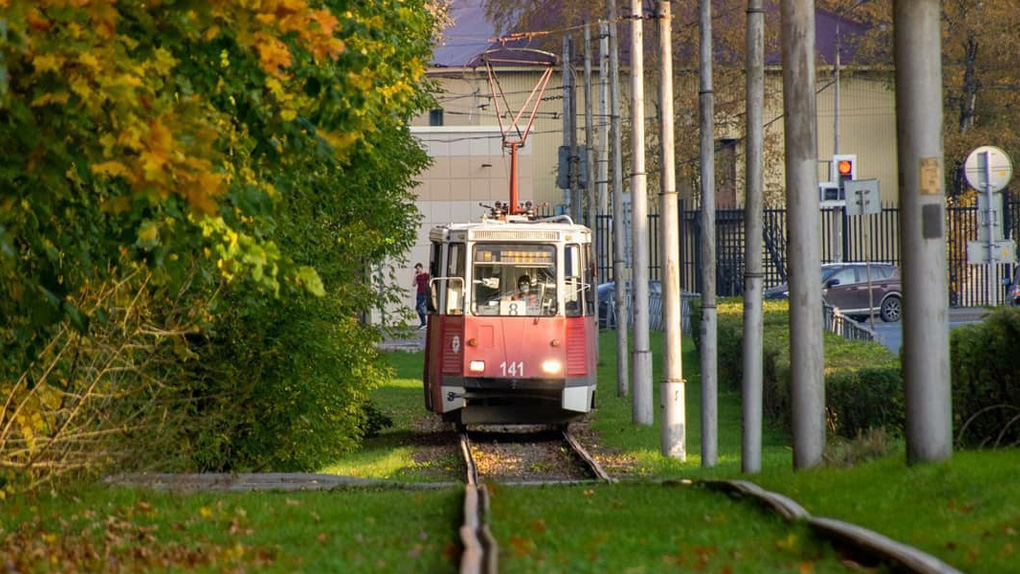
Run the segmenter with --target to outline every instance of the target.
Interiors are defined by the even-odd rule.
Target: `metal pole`
[[[607,0],[607,10],[610,23],[610,71],[611,131],[613,174],[613,210],[615,305],[616,313],[617,396],[623,397],[629,393],[629,368],[628,335],[629,304],[626,288],[627,278],[626,274],[627,248],[623,191],[622,137],[618,39],[617,28],[617,10],[615,0]]]
[[[943,124],[941,54],[941,0],[894,0],[894,46],[896,77],[897,146],[900,169],[901,239],[903,258],[903,370],[905,390],[907,459],[909,463],[942,461],[951,457],[951,404],[947,310],[948,304],[946,246],[944,229]]]
[[[659,99],[662,111],[660,124],[661,158],[661,227],[664,268],[662,288],[664,322],[663,377],[660,386],[661,422],[661,447],[663,456],[686,461],[685,383],[682,377],[680,268],[679,241],[679,211],[675,172],[675,159],[671,11],[670,0],[658,0],[659,39],[661,67]]]
[[[572,123],[574,119],[572,102],[573,94],[572,86],[573,75],[570,68],[571,48],[571,40],[570,36],[564,36],[562,52],[562,73],[563,105],[562,109],[563,119],[563,145],[567,147],[568,153],[566,166],[559,167],[567,169],[567,179],[568,187],[564,192],[564,202],[565,212],[573,218],[575,218],[573,162],[572,134],[574,130]]]
[[[815,24],[813,0],[783,0],[781,5],[783,78],[787,200],[790,226],[789,248],[790,280],[790,348],[794,468],[800,469],[810,468],[821,464],[825,443],[822,305],[820,279],[820,244],[818,186],[816,164],[817,148],[815,81]]]
[[[866,277],[868,286],[869,318],[869,326],[873,332],[875,328],[874,321],[874,294],[872,281],[871,268],[872,248],[870,242],[873,219],[872,215],[863,215],[867,220],[866,226],[864,230],[864,241],[867,248]]]
[[[699,92],[700,136],[701,208],[700,218],[701,234],[702,283],[700,367],[702,400],[702,466],[714,466],[717,461],[717,397],[718,393],[717,358],[716,263],[716,236],[715,229],[716,207],[714,148],[714,95],[713,90],[711,0],[699,0],[700,54],[700,87]]]
[[[634,309],[633,316],[634,328],[633,375],[634,392],[632,405],[634,423],[641,425],[653,425],[652,368],[649,335],[648,297],[649,261],[647,198],[647,175],[645,171],[645,152],[643,58],[643,0],[631,0],[631,79],[632,169],[631,178],[632,212],[633,278]]]
[[[990,152],[982,152],[979,157],[984,157],[984,166],[986,205],[988,266],[987,270],[988,282],[988,296],[989,304],[993,306],[998,305],[997,296],[998,289],[995,256],[995,242],[997,237],[994,231],[996,224],[996,213],[993,202],[994,198],[991,177],[991,170],[990,166],[991,156]]]
[[[749,0],[747,12],[747,86],[746,91],[747,129],[745,221],[745,238],[744,327],[742,397],[743,432],[742,437],[742,472],[756,473],[761,471],[763,389],[763,210],[764,82],[764,15],[763,0]]]

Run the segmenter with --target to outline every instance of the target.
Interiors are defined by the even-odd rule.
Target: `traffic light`
[[[836,184],[839,190],[840,199],[845,199],[846,196],[844,186],[845,182],[857,179],[857,172],[856,155],[850,154],[842,154],[840,155],[833,155],[831,167],[831,181]]]

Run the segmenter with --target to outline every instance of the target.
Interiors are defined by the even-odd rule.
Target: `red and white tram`
[[[526,214],[507,214],[506,205],[498,205],[481,222],[443,225],[431,230],[430,287],[424,382],[426,408],[460,424],[496,423],[501,424],[565,423],[581,417],[594,407],[596,382],[596,326],[594,275],[590,230],[565,216],[541,218]]]

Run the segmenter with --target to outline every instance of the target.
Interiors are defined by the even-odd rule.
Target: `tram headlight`
[[[484,372],[485,368],[485,362],[480,360],[472,360],[469,364],[469,371],[479,373]]]
[[[542,370],[545,374],[554,375],[560,373],[562,369],[562,363],[557,359],[549,359],[542,362],[541,366]]]

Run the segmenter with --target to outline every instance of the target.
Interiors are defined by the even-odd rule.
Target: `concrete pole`
[[[643,0],[631,0],[631,77],[632,171],[631,175],[632,215],[633,274],[632,291],[634,295],[633,321],[634,325],[633,374],[634,393],[632,406],[634,423],[641,425],[653,425],[652,368],[649,335],[648,297],[649,261],[647,198],[647,175],[645,169],[645,153],[643,43]]]
[[[679,207],[676,187],[675,164],[671,7],[670,0],[658,0],[659,39],[661,67],[659,99],[662,111],[660,124],[661,158],[661,228],[664,269],[662,284],[664,323],[663,375],[660,386],[661,446],[662,455],[682,461],[686,459],[685,383],[682,377],[680,266],[679,243]]]
[[[907,463],[937,462],[949,459],[952,453],[951,394],[950,389],[946,243],[944,230],[943,117],[941,55],[940,0],[894,0],[894,49],[896,73],[896,107],[898,159],[900,167],[900,223],[903,257],[903,371],[905,387]]]
[[[608,197],[609,159],[609,149],[608,118],[610,114],[609,109],[609,83],[608,79],[609,57],[609,31],[607,22],[601,21],[599,32],[600,43],[599,74],[599,99],[598,144],[599,154],[597,182],[598,195],[597,200],[598,214],[607,214],[609,207]],[[608,253],[608,250],[600,250],[601,253]]]
[[[839,119],[840,95],[841,46],[840,27],[840,23],[844,12],[840,11],[837,15],[835,26],[835,56],[833,74],[834,87],[833,98],[833,110],[834,114],[833,125],[833,154],[839,154],[840,123]]]
[[[574,204],[575,194],[575,180],[573,172],[574,163],[572,158],[573,154],[572,144],[574,131],[573,124],[574,118],[572,100],[574,93],[572,87],[573,75],[571,69],[571,39],[568,34],[563,37],[562,60],[562,70],[561,75],[563,95],[563,105],[562,109],[563,121],[562,125],[563,135],[563,144],[568,150],[567,166],[560,165],[560,169],[567,169],[567,177],[568,187],[564,195],[565,212],[573,218],[577,208]]]
[[[712,57],[713,48],[711,15],[712,11],[711,0],[699,0],[700,54],[700,79],[699,100],[700,122],[701,221],[701,236],[702,284],[700,365],[702,400],[701,430],[702,466],[711,467],[717,463],[717,442],[718,413],[717,406],[718,384],[717,353],[716,264],[715,223],[716,211],[715,174],[714,103]]]
[[[596,223],[596,213],[594,163],[594,135],[592,85],[592,50],[590,25],[587,21],[584,26],[584,86],[583,86],[585,102],[584,112],[585,116],[585,146],[587,150],[585,157],[586,186],[584,192],[587,199],[587,225],[594,230]],[[592,286],[593,294],[596,289]]]
[[[814,467],[822,463],[825,441],[824,396],[824,357],[820,276],[820,245],[818,185],[816,164],[817,142],[815,81],[815,24],[813,0],[781,0],[784,111],[787,201],[789,214],[790,349],[794,468],[801,469]]]
[[[585,108],[585,147],[587,151],[585,158],[586,185],[584,192],[587,199],[587,226],[594,231],[597,225],[596,183],[594,170],[595,152],[593,132],[592,69],[592,51],[590,25],[586,20],[584,27],[584,86]],[[599,303],[596,285],[592,284],[589,288],[587,297],[591,298],[595,309],[599,309]],[[595,336],[595,351],[597,357],[599,352],[599,338]],[[598,250],[598,235],[596,231],[593,235],[596,250]],[[594,260],[588,263],[594,265]]]
[[[764,179],[763,171],[764,119],[764,15],[763,0],[749,0],[747,11],[747,33],[746,142],[745,247],[743,363],[742,395],[742,472],[757,474],[761,469],[763,389],[763,201]]]
[[[839,154],[839,119],[840,97],[841,40],[840,33],[840,23],[844,12],[840,11],[837,17],[835,25],[835,45],[834,84],[834,113],[833,128],[834,132],[833,141],[833,154]],[[834,256],[835,262],[843,262],[843,207],[836,207],[833,227],[835,236],[834,247]],[[830,173],[839,174],[834,166],[830,166]]]
[[[579,223],[583,221],[584,214],[580,183],[580,159],[578,151],[577,132],[577,108],[576,85],[572,60],[574,53],[573,40],[568,34],[565,38],[567,44],[566,53],[570,59],[566,63],[569,74],[569,103],[570,107],[568,112],[570,125],[569,142],[569,167],[571,202],[571,216],[574,221]]]
[[[628,333],[629,303],[626,290],[627,276],[627,245],[623,193],[622,137],[619,65],[619,52],[617,28],[617,8],[615,0],[607,0],[610,46],[610,74],[611,132],[613,175],[613,236],[614,245],[613,254],[615,290],[617,361],[617,395],[623,397],[629,393],[629,368]]]

